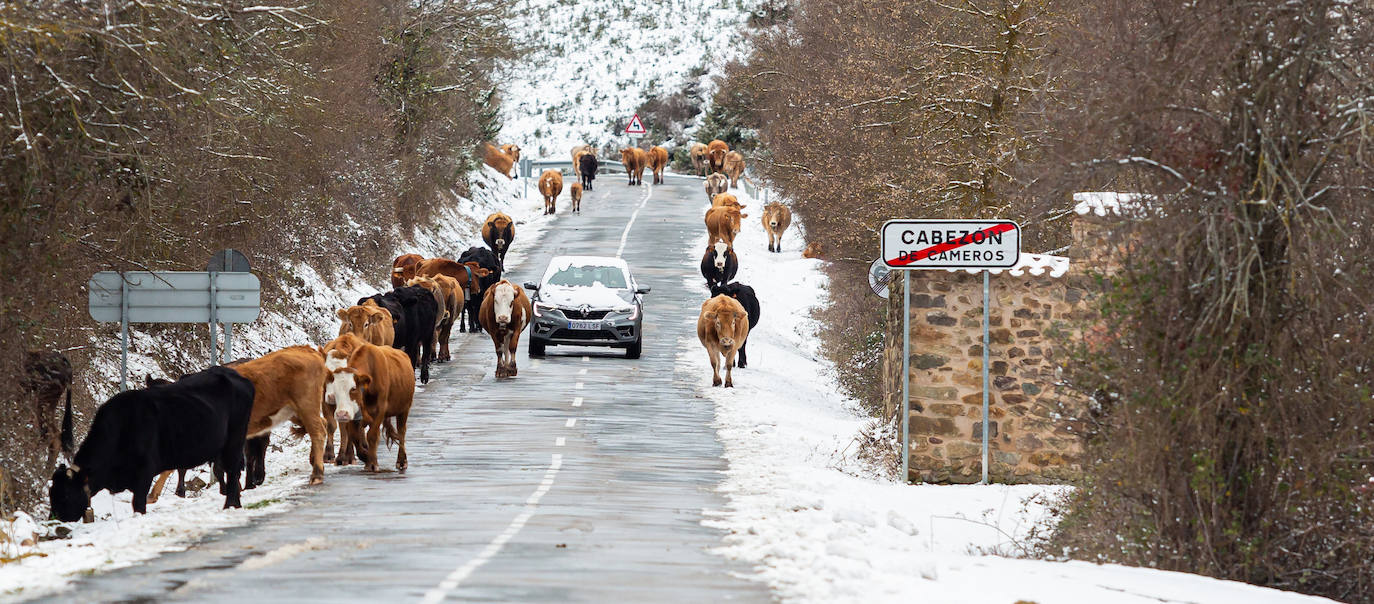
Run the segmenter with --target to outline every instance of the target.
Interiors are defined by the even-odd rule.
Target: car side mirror
[[[540,287],[538,283],[532,282],[525,282],[523,285],[524,288],[528,290],[538,291]]]
[[[646,294],[650,292],[652,288],[648,287],[642,287],[635,290],[636,295],[637,294]]]

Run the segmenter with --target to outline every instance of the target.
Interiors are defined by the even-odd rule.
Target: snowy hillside
[[[757,0],[666,0],[659,2],[636,2],[625,0],[519,0],[514,6],[516,32],[523,32],[522,44],[533,52],[525,61],[509,67],[503,90],[503,128],[500,141],[520,144],[527,157],[562,158],[574,144],[587,143],[598,147],[626,144],[626,138],[611,131],[617,120],[624,124],[649,94],[678,91],[690,77],[708,89],[711,75],[719,72],[724,59],[737,53],[740,32]]]

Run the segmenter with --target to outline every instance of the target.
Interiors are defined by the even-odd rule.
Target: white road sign
[[[1018,263],[1020,250],[1020,230],[1016,222],[1001,220],[943,220],[901,219],[885,222],[881,232],[881,259],[887,267],[895,269],[945,269],[952,268],[975,269],[1010,268]]]
[[[642,122],[641,118],[636,113],[630,121],[625,131],[626,134],[635,135],[643,135],[648,133]]]
[[[122,273],[106,271],[94,274],[88,284],[89,312],[94,321],[119,323],[124,315],[123,291],[128,293],[127,318],[130,323],[207,323],[211,321],[211,302],[214,301],[214,317],[218,323],[252,323],[260,314],[260,286],[258,276],[245,272],[222,272],[214,274],[212,297],[212,274],[207,272],[162,271],[156,272],[133,271]]]

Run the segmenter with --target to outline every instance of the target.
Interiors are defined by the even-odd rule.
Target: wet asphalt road
[[[496,382],[494,349],[488,336],[454,333],[454,362],[438,367],[425,391],[417,395],[408,433],[409,471],[368,475],[357,465],[329,474],[323,486],[306,489],[292,509],[213,536],[183,552],[167,554],[136,566],[85,579],[53,601],[144,601],[148,600],[337,602],[342,601],[708,602],[769,600],[766,588],[737,576],[751,570],[708,551],[720,544],[722,532],[702,526],[703,511],[723,508],[725,498],[714,492],[725,466],[712,424],[712,406],[692,393],[701,376],[679,376],[674,369],[680,339],[691,336],[702,298],[682,284],[701,253],[686,246],[700,234],[705,203],[699,179],[669,177],[662,186],[627,187],[623,176],[607,174],[584,198],[582,215],[561,213],[537,242],[516,235],[514,246],[524,252],[524,262],[510,265],[507,278],[516,283],[537,280],[551,257],[560,254],[615,255],[633,213],[642,207],[626,238],[623,254],[641,285],[654,288],[646,298],[643,358],[629,362],[619,349],[549,347],[546,359],[530,359],[522,341],[518,378]],[[382,468],[394,467],[394,449],[381,453]]]

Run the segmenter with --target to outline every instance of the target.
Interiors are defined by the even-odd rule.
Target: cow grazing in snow
[[[764,207],[762,218],[763,226],[769,237],[769,252],[781,252],[781,236],[791,223],[791,213],[789,207],[777,202],[771,202]]]
[[[563,186],[562,174],[559,170],[550,169],[544,171],[540,178],[538,187],[544,200],[544,215],[556,214],[556,202],[558,195],[562,192]]]
[[[480,312],[481,323],[493,340],[497,355],[497,366],[495,378],[517,377],[516,355],[520,336],[531,318],[531,306],[530,301],[523,288],[506,280],[502,280],[493,286],[487,293],[483,301]]]
[[[491,213],[485,220],[482,229],[482,238],[489,248],[495,253],[502,268],[504,267],[504,259],[514,238],[513,220],[507,215],[501,212]]]
[[[732,371],[738,349],[748,337],[749,326],[747,312],[737,300],[724,295],[719,295],[705,301],[702,305],[697,325],[697,333],[700,341],[707,351],[713,371],[712,386],[720,386],[722,382],[720,375],[720,366],[723,358],[726,372],[723,387],[733,387]]]
[[[509,144],[498,148],[490,143],[483,143],[483,162],[509,178],[513,179],[512,168],[518,162],[520,149],[517,145]]]
[[[133,493],[133,510],[145,514],[147,499],[154,477],[162,472],[218,461],[226,474],[224,508],[241,507],[238,480],[244,464],[244,441],[255,399],[255,385],[233,369],[217,366],[185,377],[175,383],[116,394],[97,410],[90,430],[74,457],[72,467],[61,465],[54,472],[49,492],[50,510],[58,520],[69,522],[82,518],[93,494],[105,489],[115,494],[129,489]]]
[[[704,186],[708,199],[708,203],[713,201],[715,197],[728,191],[728,177],[723,174],[717,173],[713,173],[704,180]]]
[[[724,295],[734,299],[746,310],[748,317],[748,326],[751,333],[757,325],[761,316],[761,310],[759,302],[752,287],[737,282],[720,285],[711,285],[711,292],[712,296]],[[738,360],[736,366],[744,369],[747,365],[747,334],[745,340],[739,344]]]
[[[700,265],[701,272],[710,288],[725,284],[735,277],[739,267],[737,256],[731,245],[723,241],[718,241],[709,245],[703,255]]]
[[[695,174],[703,177],[707,175],[707,169],[710,165],[707,157],[708,149],[707,145],[697,142],[693,142],[689,149],[689,157]]]
[[[660,146],[654,146],[647,152],[648,165],[652,172],[652,180],[653,184],[664,184],[664,173],[669,161],[669,155],[666,149]]]

